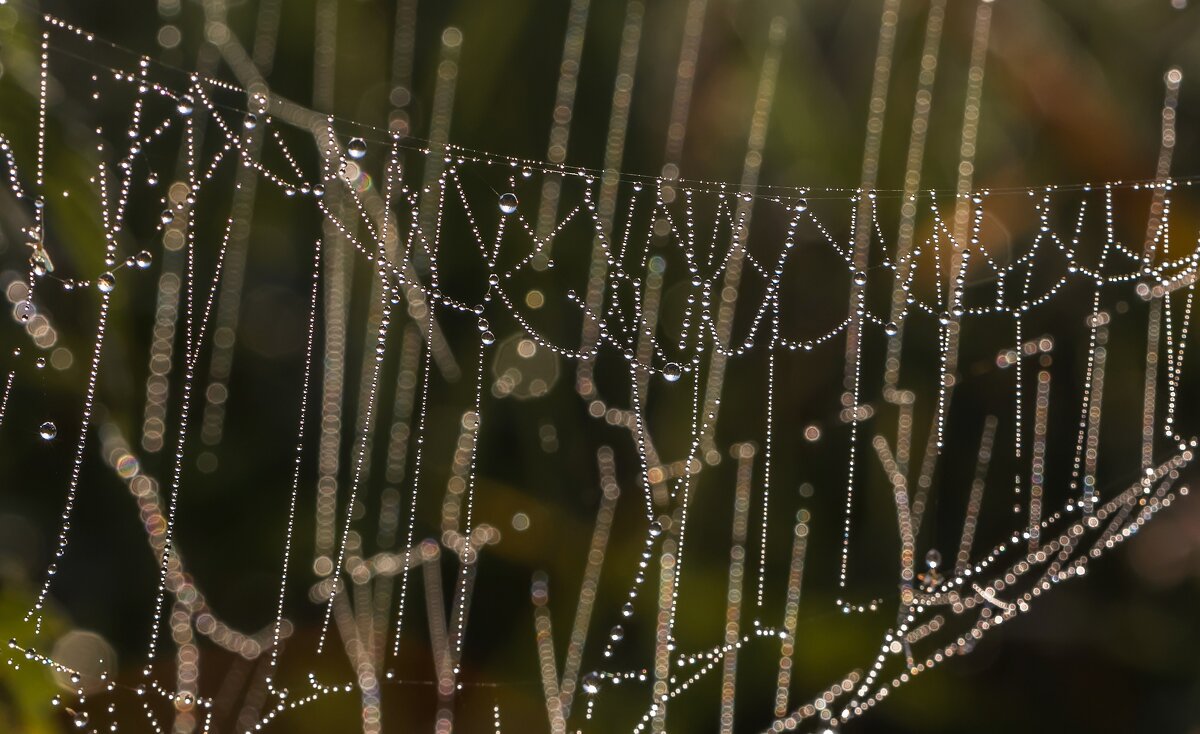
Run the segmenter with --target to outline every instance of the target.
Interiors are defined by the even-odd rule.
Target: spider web
[[[725,732],[741,721],[775,731],[825,729],[861,716],[914,677],[970,649],[1188,493],[1180,478],[1193,458],[1184,373],[1199,250],[1172,246],[1172,211],[1191,196],[1192,181],[1168,176],[1174,130],[1165,111],[1160,176],[1153,181],[1012,190],[920,191],[789,189],[620,174],[489,154],[347,123],[270,94],[120,56],[88,32],[46,17],[36,164],[31,184],[7,138],[1,143],[30,263],[4,286],[14,310],[0,424],[17,445],[52,444],[38,456],[48,488],[66,487],[56,551],[9,662],[49,666],[71,682],[65,707],[81,730],[267,730],[333,699],[352,699],[364,732],[426,712],[439,730],[547,726],[552,731],[664,731],[669,713],[707,699]],[[110,491],[89,472],[96,450],[134,500],[158,584],[146,607],[147,649],[142,675],[121,675],[110,660],[67,661],[42,648],[46,610],[75,554],[87,553],[90,494]],[[239,569],[189,570],[206,545],[238,542],[210,524],[189,526],[189,499],[229,465],[225,512],[251,513],[283,552],[268,563],[274,600],[249,624],[228,622],[202,589]],[[107,113],[90,141],[47,123],[49,78]],[[802,670],[804,643],[861,624],[875,631],[873,647],[851,644]],[[263,280],[261,248],[296,278],[274,291],[290,312],[244,297],[248,284]],[[87,187],[57,194],[76,162],[49,152],[97,145]],[[284,242],[259,220],[279,208],[312,236]],[[74,387],[75,406],[45,404],[39,399],[55,370]],[[546,396],[574,392],[571,415],[526,419]],[[296,408],[284,416],[237,407],[266,393]],[[239,383],[234,365],[249,358],[279,371]],[[516,593],[506,566],[521,559],[540,570]],[[199,673],[209,661],[242,672],[214,688]],[[252,489],[235,474],[251,462],[272,466]],[[69,204],[95,214],[69,226],[54,211]],[[745,687],[770,691],[765,707],[746,712]],[[251,446],[225,440],[230,424],[262,437]],[[1168,73],[1166,110],[1173,112],[1180,78]],[[389,693],[416,708],[386,714]],[[237,335],[249,329],[266,345],[251,349]],[[254,308],[287,317],[264,324]],[[487,662],[512,653],[526,663]]]

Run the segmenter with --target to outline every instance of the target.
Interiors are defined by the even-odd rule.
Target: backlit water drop
[[[599,692],[600,688],[600,677],[594,673],[587,673],[582,680],[582,688],[586,694],[593,695]]]
[[[930,549],[926,554],[925,559],[927,566],[931,569],[935,569],[940,566],[942,559],[941,553],[936,549]]]

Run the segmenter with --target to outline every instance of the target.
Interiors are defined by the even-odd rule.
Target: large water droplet
[[[664,379],[673,383],[678,381],[682,375],[682,370],[680,365],[675,362],[669,362],[664,365],[662,372]]]
[[[663,529],[662,525],[659,521],[655,520],[650,522],[649,527],[649,533],[651,537],[657,537],[661,536]]]
[[[23,300],[14,305],[14,318],[21,323],[25,323],[29,321],[37,311],[29,300]]]
[[[898,334],[899,330],[898,323],[890,321],[885,324],[885,333],[889,336],[894,336]]]
[[[194,100],[192,96],[188,94],[183,94],[177,101],[177,111],[182,115],[186,116],[191,114],[194,109]]]
[[[515,194],[511,192],[506,192],[500,196],[498,201],[500,210],[503,214],[508,215],[515,213],[518,207],[518,200]]]
[[[798,213],[802,213],[808,209],[808,203],[806,199],[802,198],[798,199],[794,207],[794,211]]]
[[[152,262],[152,255],[149,251],[143,250],[138,253],[135,257],[135,263],[139,269],[148,269]]]
[[[45,440],[53,440],[57,435],[57,427],[53,422],[47,421],[40,425],[39,430],[39,435]]]
[[[494,333],[489,330],[484,330],[481,334],[481,340],[484,345],[492,345],[495,341],[495,337]]]
[[[174,220],[175,216],[173,212],[169,209],[164,209],[160,216],[160,220],[163,225],[167,225],[171,224]]]
[[[253,113],[248,113],[244,119],[244,128],[251,130],[257,127],[258,121],[258,117]]]
[[[593,695],[599,692],[600,688],[600,677],[595,673],[587,673],[582,680],[582,688],[586,694]]]
[[[349,140],[347,147],[347,152],[350,157],[357,160],[364,158],[367,152],[367,146],[365,142],[362,138],[356,137]]]
[[[865,286],[867,282],[867,276],[866,272],[862,271],[856,271],[854,275],[854,284],[858,286]]]
[[[611,641],[618,642],[622,640],[624,636],[624,630],[623,626],[618,624],[612,627],[609,634]]]
[[[100,275],[97,279],[97,286],[100,291],[104,293],[111,293],[115,287],[115,277],[111,272],[107,272]]]
[[[87,712],[80,711],[75,714],[73,722],[75,727],[79,729],[82,729],[88,726],[89,720]]]
[[[925,559],[927,566],[931,569],[935,569],[939,567],[942,561],[941,553],[936,549],[930,549],[926,554]]]

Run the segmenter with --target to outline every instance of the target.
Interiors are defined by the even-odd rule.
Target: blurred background
[[[158,0],[97,3],[0,1],[0,122],[29,188],[36,153],[40,13],[50,13],[122,47],[57,46],[52,54],[46,242],[61,277],[93,278],[103,270],[98,207],[85,195],[98,158],[90,137],[99,125],[114,140],[131,98],[88,79],[148,55],[164,83],[179,86],[194,68],[245,87],[251,80],[230,62],[227,33],[236,37],[274,93],[337,119],[344,136],[363,135],[372,147],[363,168],[379,171],[384,130],[510,156],[602,169],[628,2],[591,0],[567,142],[554,138],[556,93],[573,2],[554,0]],[[535,573],[545,572],[561,661],[600,496],[596,449],[614,446],[621,492],[584,669],[632,670],[648,664],[654,617],[645,609],[625,624],[627,639],[613,662],[598,657],[635,570],[645,531],[629,432],[595,420],[575,390],[575,364],[542,351],[530,358],[512,319],[492,324],[498,338],[485,389],[478,463],[479,519],[496,527],[500,541],[485,549],[467,637],[458,729],[491,732],[493,704],[502,706],[505,732],[546,731],[529,588]],[[1200,505],[1185,498],[1130,542],[980,642],[972,653],[918,677],[845,732],[1200,732]],[[859,186],[882,3],[878,0],[658,0],[645,3],[622,172],[655,177],[673,162],[684,179],[740,182],[772,22],[785,24],[759,184],[817,188]],[[1184,0],[998,0],[993,7],[975,161],[976,189],[1154,178],[1159,153],[1165,72],[1182,70],[1172,175],[1199,175],[1200,10]],[[199,420],[184,469],[177,542],[214,616],[249,635],[272,623],[295,440],[316,211],[260,185],[249,238],[221,442],[209,446]],[[68,555],[59,571],[38,650],[106,660],[117,679],[135,685],[143,668],[157,573],[145,536],[153,520],[131,495],[131,475],[168,476],[178,404],[183,329],[157,333],[159,271],[175,261],[157,221],[176,162],[168,149],[154,154],[157,191],[134,195],[122,256],[147,249],[155,258],[148,271],[121,270]],[[879,615],[841,615],[836,582],[847,428],[836,421],[844,341],[809,362],[783,359],[777,401],[778,500],[772,510],[770,609],[782,609],[791,522],[801,508],[813,516],[792,702],[806,700],[848,669],[870,664],[896,601],[893,558],[895,519],[877,461],[863,475],[869,507],[854,521],[865,550],[853,598],[883,600]],[[16,318],[2,318],[3,369],[18,371],[0,448],[0,638],[33,639],[22,620],[53,554],[94,334],[95,300],[53,294],[38,306],[51,318],[37,336]],[[734,467],[728,446],[763,439],[764,357],[755,353],[731,373],[717,438],[723,453],[697,512],[697,547],[680,624],[683,649],[707,648],[721,638]],[[963,106],[979,5],[955,0],[947,4],[921,187],[953,190],[958,179]],[[313,548],[317,444],[310,432],[303,473],[283,678],[298,691],[310,669],[332,683],[354,676],[343,655],[313,653],[325,608],[306,599],[322,573]],[[464,411],[471,407],[475,320],[447,318],[446,337],[464,377],[438,380],[432,396],[427,481],[433,500],[420,506],[416,538],[439,538],[440,497],[462,468],[453,464]],[[1010,384],[986,375],[955,407],[933,517],[919,547],[954,548],[974,456],[984,415],[1011,408]],[[1103,487],[1116,488],[1135,474],[1146,307],[1131,304],[1131,327],[1113,335]],[[901,2],[877,188],[901,189],[929,2]],[[384,732],[429,731],[437,707],[420,589],[396,675],[409,683],[384,686]],[[236,693],[262,675],[259,638],[238,639],[243,656],[198,638],[200,692],[224,698],[216,730],[233,731],[264,704]],[[73,716],[48,704],[63,683],[34,665],[0,669],[0,731],[73,731]],[[546,331],[577,340],[579,314],[556,306],[586,270],[589,238],[577,232],[555,246],[556,269],[537,271],[524,300]],[[778,648],[747,649],[740,665],[737,731],[757,731],[769,724]],[[14,305],[27,273],[32,207],[0,192],[0,286]],[[356,419],[372,273],[361,265],[349,274],[346,425]],[[794,285],[804,306],[795,321],[815,335],[845,317],[845,284],[816,270]],[[671,153],[671,112],[688,15],[703,7],[686,133]],[[357,697],[334,696],[272,725],[282,732],[353,731],[359,718]],[[673,459],[686,453],[688,392],[651,397],[652,429]],[[671,708],[671,732],[717,731],[717,675]],[[645,710],[650,693],[632,687],[599,696],[597,730],[627,731]],[[1196,241],[1200,199],[1185,192],[1172,205],[1175,253],[1187,252]],[[1037,222],[1015,206],[987,225],[1015,258]],[[1083,321],[1091,292],[1080,288],[1041,315],[1029,334]],[[1055,339],[1055,369],[1077,391],[1085,341],[1079,328]],[[1052,417],[1051,462],[1068,465],[1079,415],[1068,399]],[[1119,236],[1140,248],[1150,195],[1120,198]],[[397,482],[378,470],[364,486],[366,525]],[[602,356],[597,381],[627,404],[626,372]],[[122,732],[146,727],[137,698],[116,693]],[[476,263],[447,246],[440,261],[448,282],[475,272]],[[849,203],[812,196],[847,241]],[[169,396],[150,430],[147,385],[157,373]],[[157,338],[177,353],[173,370],[160,375],[149,355]],[[669,286],[682,280],[664,248],[668,282],[664,320],[681,309]],[[383,375],[392,383],[403,369],[399,327]],[[986,364],[1005,341],[990,333],[970,353]],[[1179,398],[1182,423],[1200,423],[1191,387]],[[448,58],[454,60],[454,98],[436,101]],[[933,349],[906,357],[914,370],[937,367]],[[303,166],[316,171],[312,144],[295,146]],[[1055,223],[1071,222],[1077,197],[1054,211]],[[228,108],[238,120],[251,103],[231,94]],[[33,429],[50,419],[59,437],[43,441]],[[457,567],[443,550],[442,574],[451,585]],[[536,203],[539,171],[519,194]],[[474,185],[504,191],[504,174]],[[348,476],[350,440],[342,439],[342,474]],[[824,427],[819,442],[803,438],[811,424]],[[173,649],[159,662],[168,680]],[[131,457],[123,475],[111,456]],[[521,365],[515,385],[505,364]],[[1002,516],[992,538],[1008,532]]]

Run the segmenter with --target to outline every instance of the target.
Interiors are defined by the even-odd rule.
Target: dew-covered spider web
[[[759,185],[787,21],[771,21],[740,182],[681,179],[680,157],[705,2],[689,3],[662,176],[621,172],[644,8],[634,0],[626,8],[603,168],[564,165],[589,2],[572,0],[546,160],[526,160],[454,146],[448,137],[463,34],[446,29],[424,139],[411,136],[403,113],[386,129],[357,124],[290,101],[266,86],[262,45],[248,55],[208,2],[208,40],[228,66],[186,71],[137,56],[50,15],[37,26],[40,70],[29,110],[0,111],[0,118],[36,117],[36,137],[4,137],[3,231],[21,238],[2,255],[5,299],[0,411],[4,450],[36,464],[36,485],[12,489],[61,499],[51,558],[7,649],[11,667],[56,674],[64,691],[35,705],[58,708],[81,731],[224,732],[301,731],[304,718],[336,712],[343,731],[826,731],[865,715],[912,679],[965,654],[1187,494],[1186,471],[1194,457],[1196,381],[1186,361],[1198,265],[1193,179],[1171,177],[1181,72],[1166,72],[1160,150],[1148,180],[980,190],[972,177],[992,4],[975,6],[956,189],[921,188],[929,100],[915,106],[903,189],[878,187],[883,106],[871,104],[861,186],[840,189]],[[144,639],[143,659],[118,662],[98,638],[60,638],[59,608],[124,595],[124,625]],[[916,21],[932,59],[909,94],[932,91],[946,3],[933,0]],[[98,584],[75,566],[97,548],[133,536],[141,548]],[[872,98],[887,94],[900,0],[886,0]],[[208,551],[245,544],[236,568],[214,566]],[[407,104],[404,62],[398,64],[397,109]],[[398,23],[397,58],[415,42]],[[221,608],[238,596],[236,620]]]

